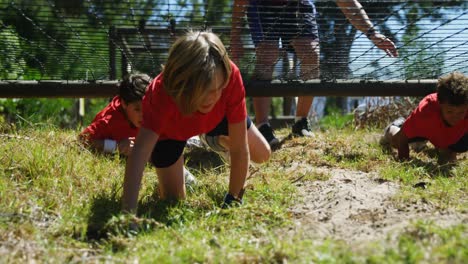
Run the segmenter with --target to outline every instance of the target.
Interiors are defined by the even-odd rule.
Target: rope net
[[[209,28],[219,35],[229,50],[233,10],[233,1],[215,0],[196,0],[186,1],[176,0],[150,1],[134,0],[118,1],[102,0],[98,1],[84,0],[21,0],[17,1],[0,1],[0,80],[80,80],[89,81],[119,79],[127,72],[138,71],[154,76],[158,74],[167,57],[168,50],[175,37],[188,28],[197,30]],[[371,1],[362,0],[361,3],[375,29],[393,41],[398,48],[399,56],[395,58],[388,56],[368,39],[365,33],[357,30],[333,1],[315,1],[320,48],[320,65],[314,66],[320,69],[320,75],[315,77],[328,80],[345,79],[358,81],[363,79],[386,80],[433,79],[453,71],[458,71],[468,74],[468,1],[397,1],[393,0]],[[280,51],[274,67],[274,79],[300,79],[301,61],[296,59],[295,52],[286,46],[282,38],[278,45]],[[252,78],[255,70],[256,54],[247,17],[241,13],[242,21],[239,26],[244,53],[238,62],[245,79]],[[265,30],[278,30],[278,26],[267,26]],[[257,74],[267,70],[257,66]],[[295,1],[283,1],[285,6]],[[247,9],[252,6],[247,0]]]

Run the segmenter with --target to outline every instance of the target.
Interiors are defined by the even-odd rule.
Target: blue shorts
[[[187,141],[183,141],[168,139],[157,142],[154,147],[150,160],[153,166],[157,168],[165,168],[170,166],[176,162],[181,156],[186,145]],[[228,125],[227,118],[224,118],[214,129],[207,133],[207,135],[211,136],[228,135]],[[252,124],[252,123],[248,116],[246,120],[248,130]]]
[[[251,0],[248,7],[247,14],[252,40],[256,46],[262,41],[268,40],[271,41],[277,41],[281,39],[283,47],[291,49],[290,43],[293,38],[300,37],[309,37],[318,40],[318,28],[316,20],[316,10],[312,1],[287,1],[283,4],[279,4],[275,1],[261,0]]]

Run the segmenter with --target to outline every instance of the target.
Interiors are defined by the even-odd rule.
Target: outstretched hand
[[[386,52],[387,55],[391,57],[398,57],[398,52],[395,44],[388,38],[384,35],[379,33],[372,34],[369,38],[378,48]]]
[[[235,205],[236,206],[242,205],[243,204],[242,195],[243,197],[244,188],[241,192],[239,197],[235,197],[228,192],[225,196],[223,200],[223,202],[221,206],[222,209],[226,209],[231,207]]]

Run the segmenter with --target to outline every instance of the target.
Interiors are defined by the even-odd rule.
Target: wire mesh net
[[[125,1],[58,0],[0,1],[0,80],[97,80],[120,79],[125,72],[135,71],[144,72],[154,76],[158,74],[167,57],[168,49],[175,38],[188,28],[199,29],[210,29],[219,35],[229,50],[232,30],[239,29],[244,54],[237,62],[245,78],[252,78],[256,66],[259,73],[263,71],[260,65],[255,66],[257,58],[251,32],[252,23],[245,14],[238,14],[242,19],[236,28],[232,22],[234,3],[230,1],[178,1],[174,0],[158,1],[129,0]],[[387,80],[432,79],[456,70],[468,74],[468,1],[363,1],[361,4],[376,30],[395,42],[400,55],[394,59],[375,46],[353,21],[346,17],[334,1],[314,1],[320,47],[320,65],[315,66],[321,73],[313,78],[330,79],[366,79]],[[274,60],[274,78],[285,79],[301,79],[302,62],[296,58],[297,52],[281,37],[277,40],[278,54],[275,49],[271,49]],[[292,13],[283,7],[287,5],[307,5],[310,1],[276,1],[276,10],[281,16],[283,8],[288,16],[299,16],[300,12]],[[285,24],[273,19],[271,24],[264,24],[264,34],[290,30],[291,25],[281,28]],[[254,1],[240,1],[247,12],[252,9]],[[291,39],[299,36],[292,34]],[[261,12],[257,15],[267,15]]]

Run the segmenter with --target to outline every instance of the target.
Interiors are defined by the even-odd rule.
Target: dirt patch
[[[430,220],[440,226],[447,226],[468,222],[468,215],[450,211],[441,211],[436,209],[430,204],[421,201],[414,204],[397,204],[391,199],[399,191],[399,186],[395,183],[389,182],[379,178],[377,174],[330,168],[317,168],[314,173],[327,173],[331,177],[325,181],[300,181],[296,182],[302,201],[290,208],[295,225],[288,230],[289,235],[299,235],[316,238],[329,238],[343,240],[347,242],[378,240],[396,236],[414,221],[421,220]]]

